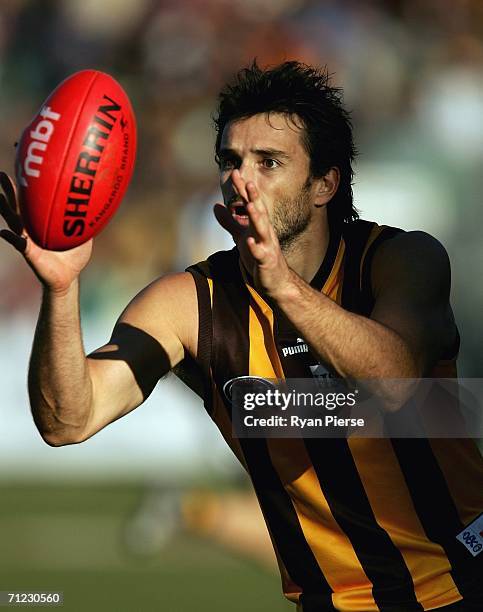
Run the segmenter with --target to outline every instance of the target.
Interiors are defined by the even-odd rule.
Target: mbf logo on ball
[[[28,183],[24,175],[36,178],[40,177],[40,167],[45,159],[41,153],[45,153],[48,144],[54,131],[54,125],[53,121],[57,121],[61,118],[61,114],[53,111],[50,107],[44,106],[40,111],[39,115],[42,119],[30,133],[31,142],[28,147],[23,165],[22,171],[19,175],[19,179],[22,186],[28,187]]]

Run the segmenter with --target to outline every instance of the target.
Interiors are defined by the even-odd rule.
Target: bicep
[[[93,389],[93,404],[90,420],[86,429],[85,438],[89,437],[113,421],[123,416],[141,404],[150,394],[160,378],[183,360],[186,346],[188,350],[194,341],[191,337],[195,329],[192,308],[196,313],[196,296],[193,292],[189,278],[184,275],[174,275],[155,282],[138,295],[121,315],[107,344],[89,355],[87,361]]]
[[[383,244],[375,255],[371,275],[375,302],[371,318],[396,332],[406,343],[422,376],[426,375],[452,340],[456,332],[454,321],[449,303],[450,281],[450,267],[446,252],[439,242],[423,232],[410,232],[396,237]]]
[[[93,388],[93,408],[88,437],[111,422],[123,416],[141,404],[150,395],[158,380],[171,369],[169,355],[165,348],[144,330],[119,321],[109,343],[88,356],[88,366]]]

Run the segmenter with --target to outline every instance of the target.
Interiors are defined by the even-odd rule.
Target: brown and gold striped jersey
[[[330,365],[318,363],[310,351],[287,351],[296,344],[300,334],[291,326],[280,311],[257,292],[241,269],[237,249],[216,253],[207,260],[189,268],[195,280],[199,306],[199,360],[203,376],[203,394],[206,408],[231,448],[251,477],[277,555],[285,595],[305,612],[320,612],[326,610],[408,612],[435,609],[463,599],[474,598],[481,576],[482,555],[473,557],[455,537],[483,511],[483,465],[477,445],[470,439],[403,439],[397,438],[301,439],[243,439],[232,436],[231,403],[223,391],[226,381],[245,375],[270,378],[310,377],[317,366],[330,372]],[[373,306],[370,278],[371,262],[378,246],[402,230],[360,220],[332,233],[326,255],[311,285],[347,309],[368,317]],[[443,355],[432,375],[439,377],[456,377],[456,345],[451,354]]]

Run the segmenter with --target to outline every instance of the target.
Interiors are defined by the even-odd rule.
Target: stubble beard
[[[303,186],[298,194],[293,198],[281,198],[274,208],[272,224],[278,239],[282,252],[286,254],[293,249],[301,235],[305,232],[311,221],[312,217],[312,209],[310,201],[310,192],[311,182],[309,178]]]

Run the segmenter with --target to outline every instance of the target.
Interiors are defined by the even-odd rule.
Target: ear
[[[340,173],[338,167],[332,167],[323,177],[316,179],[315,183],[316,185],[316,197],[314,203],[318,208],[325,205],[332,199],[338,188],[340,181]]]

